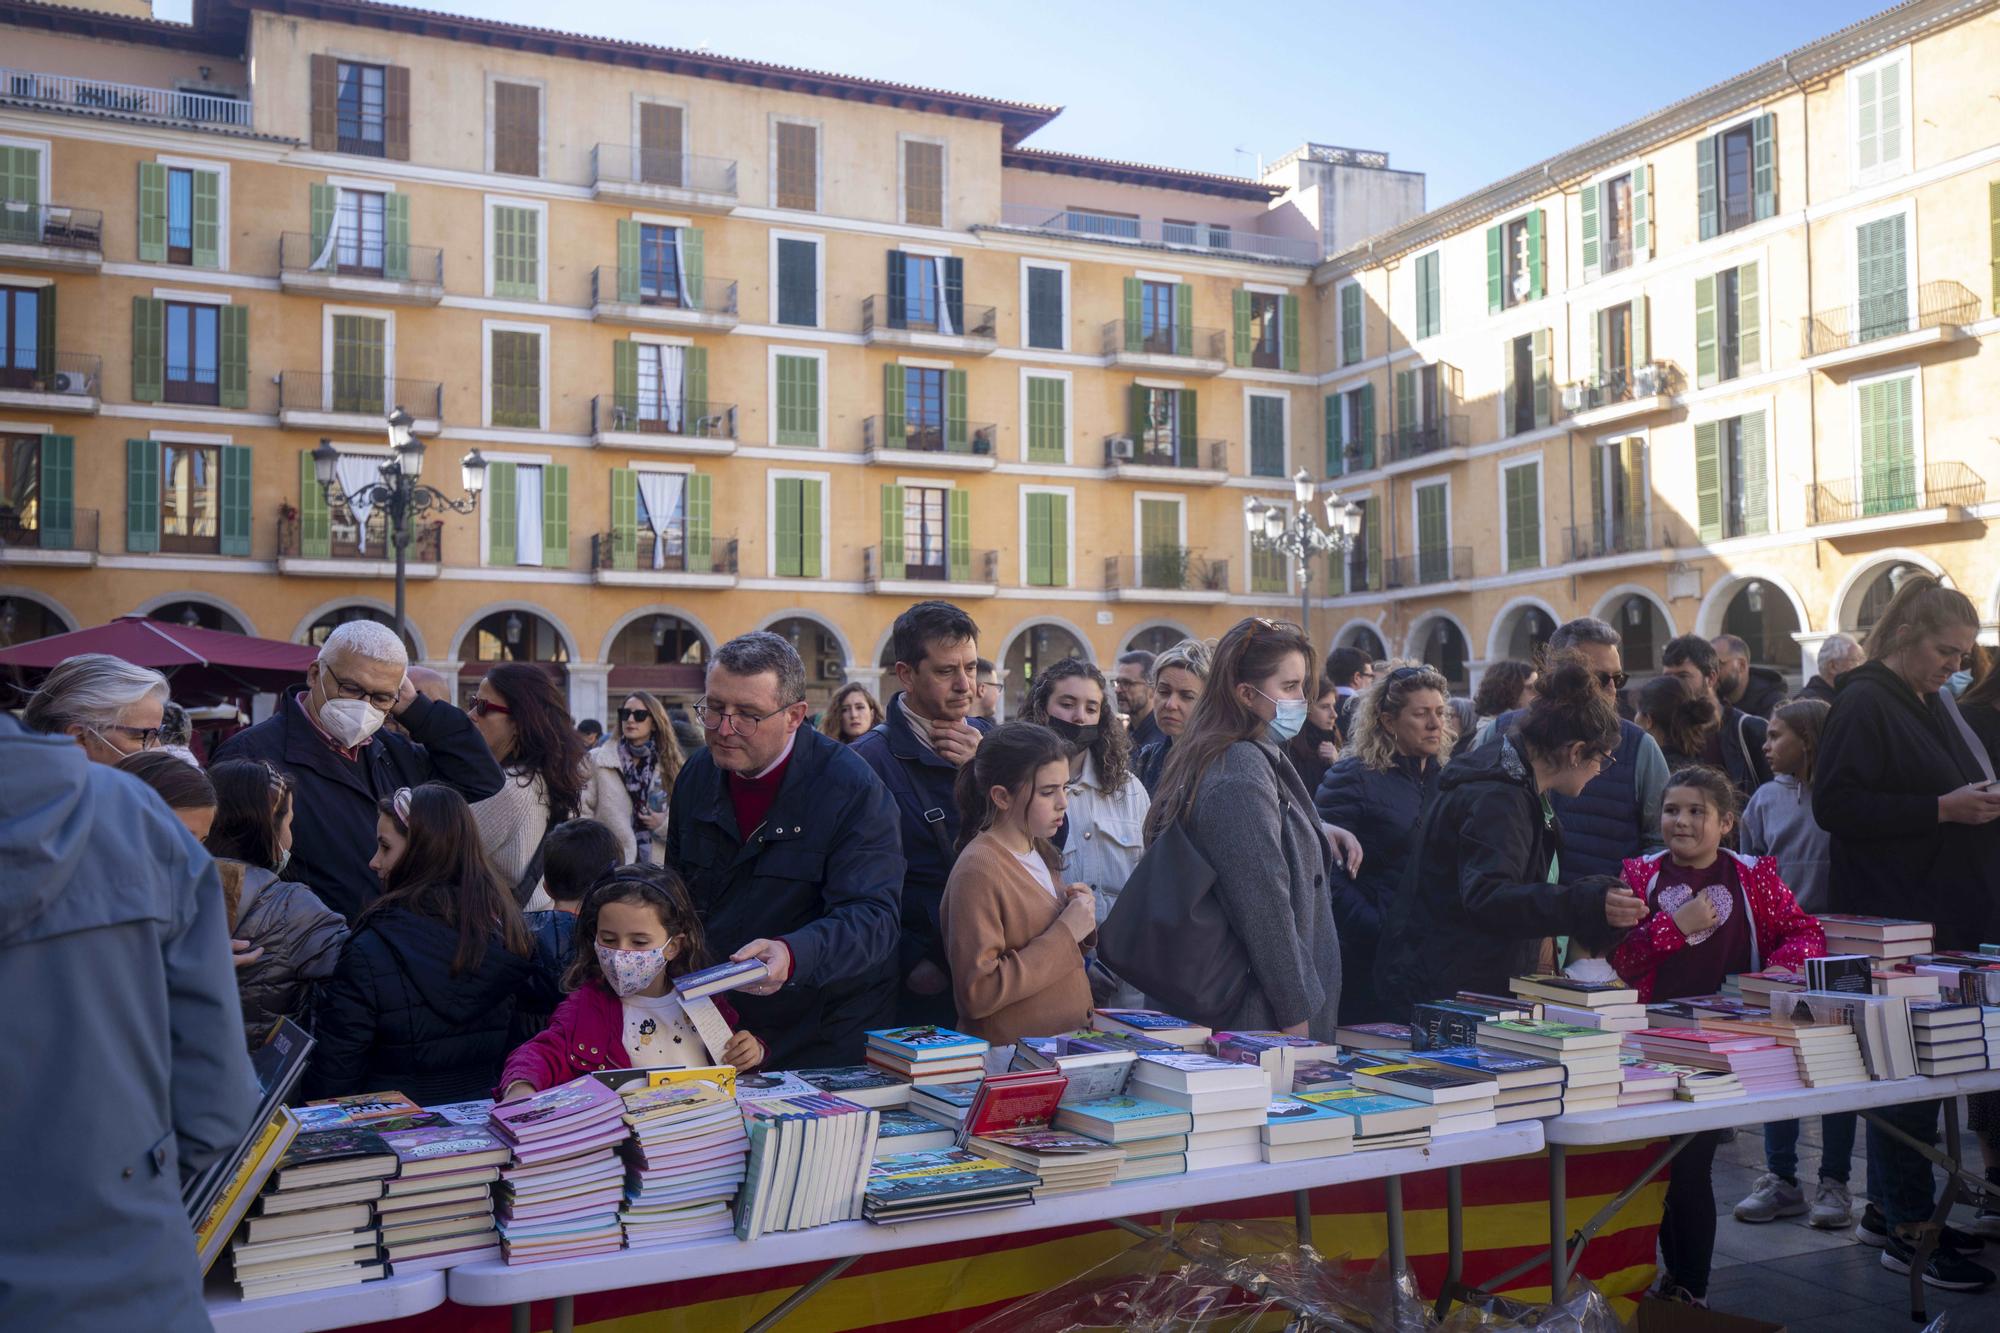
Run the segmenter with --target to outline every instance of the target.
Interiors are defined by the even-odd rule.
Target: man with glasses
[[[1351,721],[1361,695],[1373,685],[1375,677],[1374,665],[1366,654],[1352,647],[1338,647],[1328,654],[1323,675],[1334,687],[1337,699],[1335,721],[1344,746],[1351,732]]]
[[[673,786],[666,829],[665,859],[686,881],[713,956],[765,961],[767,979],[731,995],[743,1027],[765,1041],[769,1069],[861,1064],[868,1029],[888,1026],[894,1018],[898,905],[905,867],[891,797],[849,747],[806,725],[804,664],[787,639],[762,631],[740,636],[719,648],[708,665],[704,695],[693,710],[708,743],[691,754]]]
[[[1144,746],[1163,737],[1163,733],[1153,715],[1154,693],[1150,678],[1156,654],[1142,649],[1134,649],[1123,654],[1117,659],[1112,684],[1116,694],[1119,710],[1125,714],[1131,754],[1136,755]]]
[[[294,785],[294,833],[287,877],[307,885],[352,923],[380,893],[380,882],[368,866],[375,847],[376,803],[399,789],[434,781],[456,788],[470,804],[498,793],[504,774],[465,713],[420,691],[412,680],[406,650],[391,627],[361,619],[336,627],[307,671],[305,688],[288,692],[273,716],[233,736],[219,747],[211,760],[262,759],[288,774]],[[392,731],[383,725],[392,716],[400,726]]]
[[[1624,860],[1661,849],[1660,811],[1669,772],[1658,742],[1632,721],[1621,719],[1619,747],[1576,797],[1553,795],[1550,799],[1563,831],[1562,863],[1564,876],[1619,875]],[[1560,625],[1547,642],[1545,672],[1560,655],[1583,663],[1601,692],[1613,702],[1628,680],[1621,659],[1621,637],[1611,625],[1592,617],[1581,617]],[[1480,731],[1476,745],[1483,746],[1509,731],[1521,714],[1517,710],[1492,719]]]
[[[1724,697],[1722,688],[1725,677],[1723,659],[1716,646],[1696,633],[1672,638],[1662,651],[1663,673],[1678,677],[1695,695],[1708,697],[1715,705],[1721,725],[1709,733],[1700,761],[1725,773],[1738,794],[1740,811],[1759,786],[1773,778],[1763,747],[1768,727],[1765,719],[1742,710]]]

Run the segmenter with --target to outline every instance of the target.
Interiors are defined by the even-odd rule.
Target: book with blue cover
[[[708,968],[685,974],[674,980],[673,991],[684,1000],[704,997],[754,984],[768,977],[768,968],[762,960],[753,958],[736,961],[727,961]]]
[[[1543,1084],[1562,1085],[1565,1076],[1563,1066],[1558,1062],[1522,1054],[1473,1045],[1464,1045],[1405,1053],[1367,1053],[1372,1055],[1385,1054],[1391,1057],[1401,1054],[1405,1058],[1425,1063],[1442,1065],[1492,1076],[1501,1090]]]
[[[1300,1100],[1354,1117],[1356,1124],[1356,1135],[1363,1138],[1430,1128],[1436,1121],[1437,1111],[1435,1106],[1401,1097],[1371,1092],[1357,1087],[1326,1092],[1297,1093]]]
[[[882,1111],[877,1131],[876,1158],[903,1153],[951,1147],[957,1142],[955,1130],[934,1120],[901,1108],[889,1108]]]
[[[1040,1179],[1033,1173],[965,1150],[955,1148],[897,1154],[876,1160],[869,1168],[862,1214],[871,1221],[884,1223],[914,1216],[931,1216],[995,1206],[1029,1204]]]
[[[1264,1143],[1273,1145],[1320,1139],[1353,1137],[1357,1131],[1358,1118],[1299,1096],[1281,1095],[1272,1098],[1267,1110],[1266,1122],[1259,1132]]]
[[[868,1048],[914,1063],[980,1054],[988,1049],[988,1043],[982,1039],[950,1029],[933,1025],[919,1025],[868,1031],[867,1036]]]
[[[1185,1134],[1193,1130],[1192,1112],[1136,1096],[1115,1095],[1064,1104],[1057,1110],[1054,1127],[1088,1135],[1106,1142],[1119,1143]]]

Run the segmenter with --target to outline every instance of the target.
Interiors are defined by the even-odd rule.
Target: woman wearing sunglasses
[[[534,911],[549,906],[542,884],[542,844],[547,830],[579,813],[585,781],[584,747],[557,683],[543,669],[530,663],[502,663],[483,676],[469,713],[507,778],[499,792],[471,806],[485,850],[500,881],[512,890],[515,901]]]
[[[588,780],[580,813],[610,827],[619,838],[623,859],[628,863],[664,865],[668,799],[685,759],[662,702],[648,692],[634,692],[625,698],[613,720],[612,734],[588,755]]]
[[[71,735],[93,762],[114,766],[127,756],[158,747],[169,684],[161,673],[106,654],[80,654],[52,669],[21,715],[24,725],[34,732]]]

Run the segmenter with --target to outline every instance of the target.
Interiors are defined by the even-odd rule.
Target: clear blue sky
[[[1272,159],[1308,140],[1389,151],[1393,166],[1426,172],[1432,207],[1887,7],[1886,0],[1687,0],[1646,8],[1570,0],[1507,4],[1483,0],[1424,0],[1420,3],[1273,3],[1269,0],[1011,0],[1007,3],[756,0],[695,4],[659,0],[429,0],[425,8],[628,39],[1066,107],[1032,145],[1195,169],[1251,173],[1257,152]],[[162,17],[185,17],[189,0],[161,0]]]

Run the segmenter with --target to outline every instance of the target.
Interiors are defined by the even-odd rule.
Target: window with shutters
[[[1024,345],[1031,348],[1068,350],[1066,300],[1068,281],[1068,270],[1045,265],[1025,264],[1024,269],[1024,296],[1026,315],[1024,321]]]
[[[638,548],[652,553],[650,569],[679,572],[689,570],[687,505],[688,473],[643,471],[635,487],[636,543]]]
[[[1633,259],[1633,180],[1630,173],[1601,182],[1599,211],[1602,249],[1601,268],[1606,273],[1629,267]]]
[[[1718,432],[1718,459],[1720,467],[1724,537],[1738,537],[1747,533],[1745,488],[1744,417],[1735,417],[1720,422]]]
[[[678,228],[643,223],[638,226],[640,300],[643,305],[681,306],[684,287]]]
[[[541,424],[541,365],[542,333],[523,330],[494,329],[489,331],[489,370],[490,422],[495,427],[539,428]]]
[[[777,237],[774,241],[774,263],[777,275],[774,319],[777,323],[802,327],[817,327],[819,323],[819,285],[820,244],[817,240]]]
[[[536,85],[495,80],[490,86],[492,108],[491,133],[491,168],[495,173],[535,177],[541,176],[542,123],[542,89]]]
[[[943,451],[945,444],[947,371],[941,369],[904,366],[902,375],[904,396],[904,447],[914,450]]]
[[[1503,306],[1512,307],[1530,299],[1533,267],[1529,224],[1525,217],[1505,224],[1503,240],[1505,260],[1505,281],[1503,291]]]
[[[1909,64],[1907,48],[1903,48],[1848,70],[1845,77],[1849,92],[1853,169],[1850,184],[1859,187],[1909,170]]]
[[[638,106],[640,180],[648,184],[681,187],[686,184],[685,137],[685,110],[677,105],[647,102]]]
[[[164,303],[165,330],[164,401],[171,403],[214,405],[220,403],[220,306],[169,301]]]
[[[41,526],[41,470],[42,436],[38,434],[0,434],[0,543],[33,545]]]
[[[395,405],[387,403],[385,395],[387,320],[374,317],[337,314],[330,316],[333,361],[331,369],[331,410],[337,412],[380,415]]]
[[[821,359],[817,357],[774,353],[772,357],[772,376],[774,387],[774,414],[773,443],[779,446],[818,447],[821,443]]]
[[[1142,497],[1137,500],[1141,587],[1175,589],[1187,586],[1189,553],[1184,543],[1183,502],[1178,499],[1159,497]]]
[[[385,157],[386,69],[382,66],[342,61],[338,63],[336,114],[338,151],[342,153]]]
[[[1449,481],[1440,481],[1415,487],[1412,492],[1415,522],[1418,581],[1426,584],[1445,581],[1450,578],[1449,505]]]
[[[1433,250],[1417,257],[1412,264],[1415,295],[1415,338],[1422,339],[1437,335],[1441,330],[1440,252]]]
[[[1508,345],[1508,374],[1503,408],[1505,415],[1504,429],[1507,434],[1525,433],[1537,428],[1537,393],[1541,394],[1544,413],[1546,409],[1547,387],[1543,375],[1539,375],[1535,353],[1536,337],[1533,333],[1513,338]]]
[[[1759,265],[1748,264],[1696,279],[1696,378],[1698,387],[1731,380],[1761,368],[1762,331]]]
[[[1750,126],[1746,124],[1727,131],[1720,138],[1722,232],[1726,232],[1746,225],[1753,220],[1753,140]]]
[[[1064,587],[1070,584],[1070,554],[1073,547],[1070,530],[1071,491],[1026,489],[1022,495],[1023,520],[1024,584],[1033,587]]]
[[[0,287],[0,387],[12,389],[32,389],[42,386],[45,367],[52,363],[54,349],[44,345],[44,317],[45,289],[37,287]]]
[[[1698,423],[1695,428],[1695,463],[1699,536],[1705,543],[1770,531],[1766,415],[1761,411],[1717,421]]]
[[[384,270],[386,194],[352,190],[342,187],[339,191],[335,212],[335,260],[340,272],[368,276],[381,276]]]
[[[1067,462],[1067,411],[1068,381],[1054,376],[1029,374],[1023,377],[1026,408],[1026,461],[1060,464]]]
[[[161,463],[159,548],[162,552],[219,553],[221,536],[220,451],[218,447],[168,443],[161,445]]]
[[[939,142],[904,139],[902,145],[903,197],[903,221],[909,225],[943,227],[945,217],[945,146]]]
[[[195,172],[185,168],[169,168],[166,173],[167,193],[166,235],[167,239],[166,262],[191,266],[193,261]]]
[[[948,577],[949,488],[903,486],[903,503],[904,578],[941,581]]]
[[[823,568],[822,548],[825,529],[823,508],[825,483],[824,478],[775,475],[770,478],[771,495],[772,573],[782,577],[821,577]]]
[[[1603,441],[1593,446],[1591,511],[1594,545],[1589,554],[1599,555],[1648,549],[1645,537],[1648,502],[1645,469],[1645,437],[1636,436]]]
[[[1373,385],[1365,385],[1327,397],[1326,402],[1326,471],[1328,476],[1337,477],[1347,472],[1367,470],[1375,465],[1374,390]]]
[[[1252,536],[1249,541],[1250,592],[1281,593],[1290,591],[1290,559],[1273,545]],[[1271,507],[1279,512],[1289,527],[1293,505],[1287,501],[1270,501]]]
[[[819,205],[818,156],[818,128],[814,125],[788,121],[776,121],[774,127],[773,207],[817,212]]]
[[[1597,317],[1598,356],[1596,370],[1610,400],[1623,397],[1631,384],[1633,365],[1633,343],[1634,317],[1632,303],[1626,302],[1601,311]]]
[[[1908,260],[1909,214],[1900,212],[1857,225],[1855,232],[1856,307],[1855,312],[1856,340],[1862,342],[1909,332],[1915,325]]]
[[[1253,291],[1248,293],[1250,324],[1250,362],[1253,367],[1276,369],[1283,368],[1282,315],[1284,298],[1280,295]]]
[[[1354,542],[1343,564],[1344,588],[1347,593],[1379,590],[1384,583],[1383,540],[1380,497],[1368,496],[1352,501],[1360,509],[1360,522]]]
[[[1137,441],[1137,461],[1172,467],[1179,456],[1179,414],[1181,394],[1177,389],[1142,387],[1145,411],[1141,438]]]
[[[1175,355],[1178,345],[1176,330],[1176,303],[1179,284],[1143,280],[1140,284],[1140,349],[1148,353],[1167,355]]]
[[[1914,375],[1903,375],[1855,385],[1856,430],[1862,512],[1868,515],[1898,512],[1917,508],[1920,502],[1916,462],[1916,406],[1918,382]]]
[[[1340,286],[1337,299],[1337,309],[1339,324],[1339,355],[1341,366],[1351,366],[1365,359],[1365,336],[1363,292],[1359,281],[1348,281]]]
[[[1541,528],[1541,466],[1539,458],[1503,465],[1501,469],[1501,493],[1502,542],[1507,572],[1541,566],[1543,562]]]
[[[336,557],[380,557],[392,550],[387,541],[387,516],[384,506],[371,507],[365,526],[359,521],[336,489],[335,494],[328,499],[325,512],[327,528],[327,554]],[[367,459],[371,470],[390,460],[389,454],[342,448],[341,458]]]
[[[1281,477],[1286,475],[1286,453],[1285,423],[1287,399],[1282,396],[1266,394],[1246,394],[1250,451],[1250,470],[1252,476]]]
[[[544,209],[538,206],[501,203],[489,199],[487,205],[489,234],[488,247],[491,258],[491,295],[502,298],[535,301],[542,299],[542,236]]]

